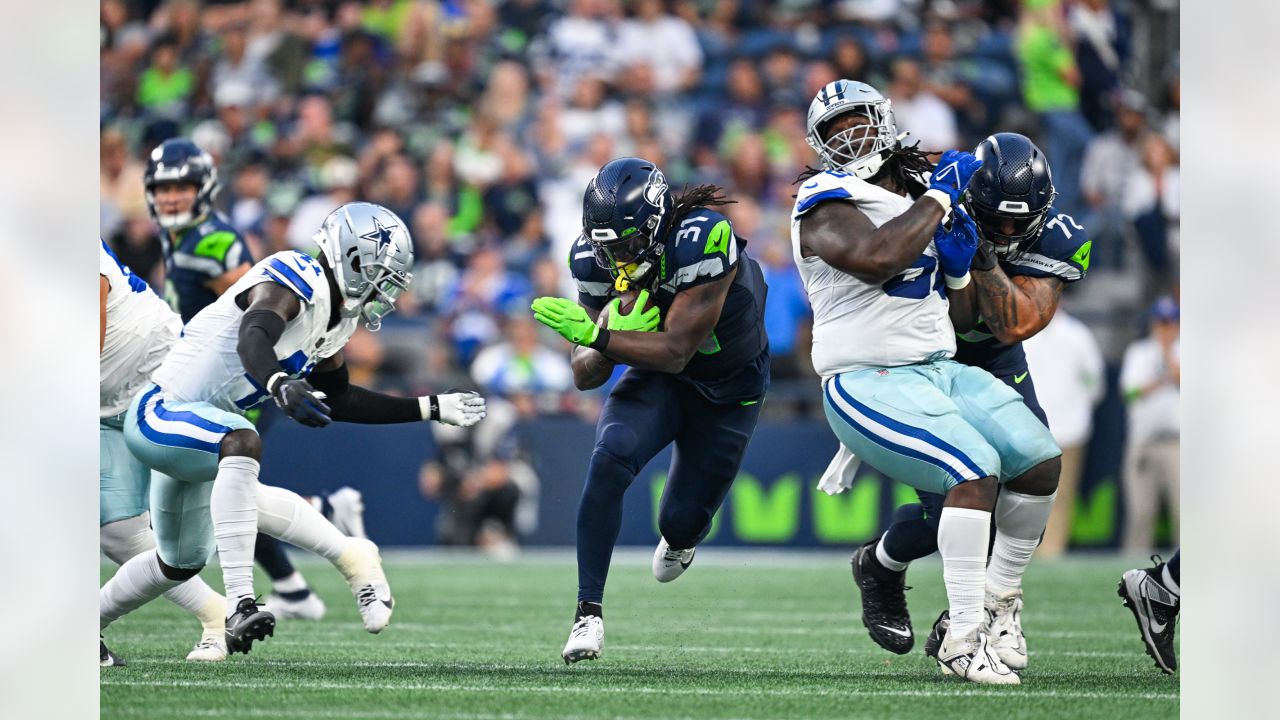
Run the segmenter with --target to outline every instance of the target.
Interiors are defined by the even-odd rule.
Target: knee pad
[[[633,428],[621,423],[611,422],[604,427],[596,444],[593,454],[593,459],[597,456],[603,456],[617,463],[634,475],[640,468],[635,467],[633,459],[638,443],[638,438]]]
[[[150,526],[148,511],[142,514],[100,526],[100,549],[103,554],[119,566],[131,558],[155,547],[155,538]]]

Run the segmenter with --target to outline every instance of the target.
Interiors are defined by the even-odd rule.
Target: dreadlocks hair
[[[679,194],[673,196],[673,205],[671,227],[675,227],[697,208],[719,206],[736,203],[737,201],[728,199],[724,194],[726,190],[714,184],[701,184],[691,188],[686,184]]]
[[[931,173],[935,167],[928,157],[929,153],[918,149],[919,141],[910,146],[900,146],[890,152],[877,173],[870,180],[887,176],[900,188],[907,191],[913,199],[918,199],[928,189],[927,184],[919,179],[919,175]],[[799,184],[822,172],[822,169],[806,165],[804,169],[792,183]]]

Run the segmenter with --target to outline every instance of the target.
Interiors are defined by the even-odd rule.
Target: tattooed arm
[[[1053,277],[1008,276],[998,265],[990,271],[974,271],[972,276],[977,292],[979,313],[993,335],[1003,343],[1010,344],[1024,340],[1034,335],[1047,325],[1056,311],[1064,285],[1063,280]]]

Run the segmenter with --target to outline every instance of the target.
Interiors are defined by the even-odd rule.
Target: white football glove
[[[422,404],[424,419],[433,420],[460,427],[471,427],[486,417],[486,400],[476,392],[462,392],[419,398]]]

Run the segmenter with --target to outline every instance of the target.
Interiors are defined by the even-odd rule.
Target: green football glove
[[[660,319],[660,309],[655,305],[647,310],[643,310],[648,303],[649,295],[647,290],[641,290],[629,314],[623,314],[619,309],[621,298],[616,298],[609,304],[606,328],[611,331],[626,331],[649,332],[657,330]]]
[[[537,320],[555,331],[571,343],[589,347],[597,338],[599,329],[591,320],[584,309],[572,300],[556,297],[541,297],[534,300],[531,307]]]

